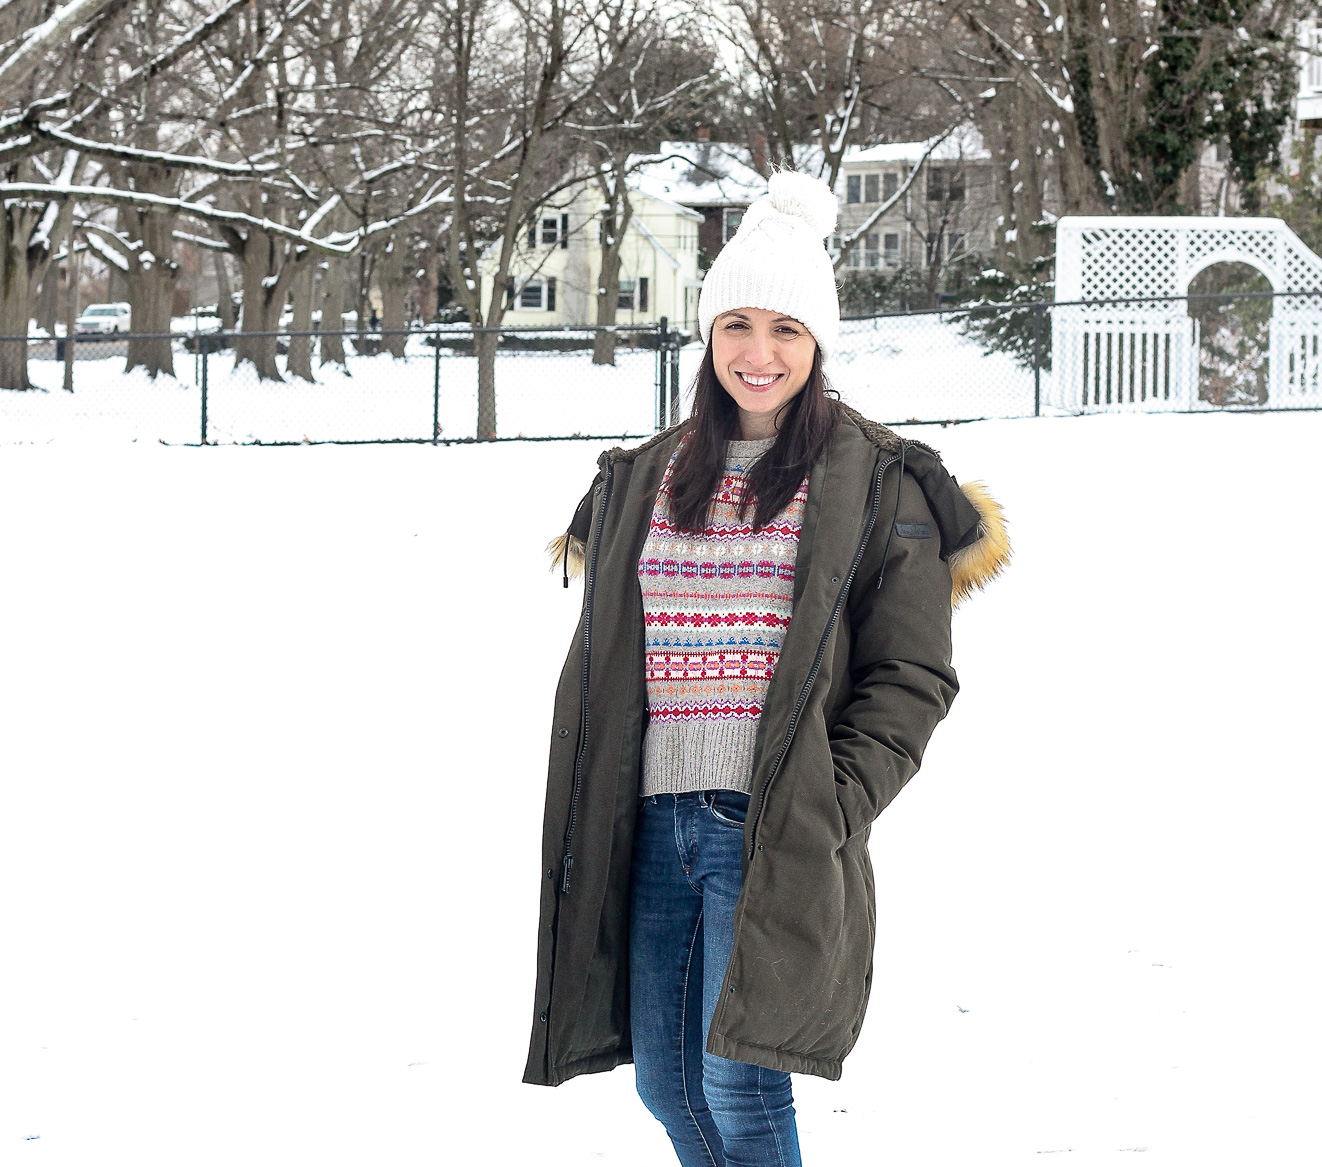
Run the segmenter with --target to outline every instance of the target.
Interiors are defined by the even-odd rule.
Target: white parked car
[[[131,306],[125,302],[90,304],[75,322],[76,334],[110,334],[131,331]]]

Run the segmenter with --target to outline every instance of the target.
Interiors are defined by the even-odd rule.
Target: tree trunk
[[[65,325],[64,376],[63,387],[67,392],[74,393],[75,323],[79,313],[78,302],[78,289],[80,269],[80,263],[74,247],[74,239],[71,231],[68,243],[68,256],[65,266],[66,289],[65,294]]]
[[[236,340],[236,367],[243,362],[250,363],[261,380],[283,381],[277,365],[277,329],[289,285],[299,265],[299,260],[283,254],[285,245],[274,238],[252,228],[244,240],[242,250],[243,307],[240,332]]]
[[[322,275],[320,299],[321,313],[320,346],[320,363],[323,367],[328,364],[336,364],[347,371],[343,335],[343,315],[347,276],[347,259],[331,256],[325,261],[326,267]]]
[[[223,329],[228,333],[233,333],[237,322],[232,290],[229,278],[226,253],[219,251],[213,251],[214,262],[217,285],[217,312]]]
[[[600,274],[597,281],[596,314],[598,327],[594,334],[593,364],[614,366],[617,335],[614,328],[618,309],[622,245],[632,218],[633,209],[624,188],[625,157],[612,158],[613,189],[607,186],[604,172],[599,179],[606,202],[605,223]]]
[[[475,334],[475,348],[478,364],[478,396],[477,439],[482,440],[495,439],[497,431],[496,419],[495,360],[498,347],[499,333],[494,331]]]
[[[58,273],[53,266],[47,270],[37,295],[35,309],[35,318],[39,326],[53,336],[58,317],[59,297],[59,278]]]
[[[142,366],[153,380],[159,374],[174,375],[170,329],[174,290],[179,268],[173,257],[173,235],[177,216],[161,211],[144,211],[131,208],[120,212],[121,230],[126,230],[141,240],[141,248],[129,255],[130,265],[126,274],[127,298],[131,308],[131,331],[127,347],[126,372]],[[140,189],[151,189],[149,182],[140,176],[138,180]]]
[[[0,339],[0,389],[25,390],[31,387],[28,379],[27,356],[28,303],[25,273],[19,279],[11,279],[8,263],[2,279],[5,286],[0,286],[0,337],[13,339]]]
[[[309,257],[299,265],[301,269],[294,279],[291,287],[292,315],[287,363],[288,374],[311,382],[315,380],[311,365],[312,341],[311,337],[313,305],[317,268],[315,258]]]
[[[403,331],[407,325],[407,301],[408,283],[405,270],[406,258],[406,237],[402,232],[391,237],[377,263],[377,278],[382,298],[381,328],[383,333],[381,347],[398,360],[404,357],[407,337]]]
[[[419,318],[424,324],[433,320],[438,310],[439,248],[436,241],[432,241],[427,245],[425,259],[423,265],[423,275],[416,280]]]
[[[608,247],[603,250],[596,300],[596,317],[598,327],[594,333],[593,352],[593,363],[599,365],[615,365],[616,332],[614,328],[618,309],[620,261],[619,249],[617,245]]]
[[[0,221],[0,339],[0,349],[0,389],[26,390],[31,387],[28,377],[27,361],[31,273],[29,263],[29,239],[39,220],[40,211],[29,205],[15,201],[3,207],[3,217]]]

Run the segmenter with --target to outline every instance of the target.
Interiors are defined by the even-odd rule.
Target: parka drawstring
[[[571,537],[570,533],[567,531],[564,536],[564,547],[562,560],[563,582],[563,587],[567,589],[569,586],[569,578],[567,572],[567,558],[569,546],[569,542]]]
[[[900,505],[900,498],[903,488],[905,456],[905,441],[901,437],[899,453],[899,485],[895,510],[883,554],[882,563],[875,589],[880,590],[892,540],[898,520],[898,513]]]

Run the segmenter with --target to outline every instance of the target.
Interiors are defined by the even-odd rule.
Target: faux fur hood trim
[[[972,543],[951,553],[947,563],[952,576],[952,607],[957,608],[963,600],[999,576],[1008,564],[1012,551],[1003,509],[979,480],[959,484],[963,494],[979,513],[978,536]]]
[[[952,577],[952,607],[957,607],[976,590],[980,590],[1003,572],[1012,554],[1006,519],[1002,508],[981,481],[958,484],[941,469],[941,475],[957,487],[978,514],[976,536],[949,554],[947,561]],[[564,569],[569,578],[579,578],[583,573],[585,557],[585,540],[566,531],[545,545],[552,571]],[[894,431],[865,417],[847,405],[839,403],[840,411],[861,430],[866,437],[885,452],[892,454],[899,452],[901,438]],[[598,461],[603,471],[608,462],[630,461],[684,427],[688,422],[682,422],[665,430],[638,446],[629,448],[615,447],[603,452]],[[940,453],[923,443],[905,438],[906,447],[924,450],[939,463]]]

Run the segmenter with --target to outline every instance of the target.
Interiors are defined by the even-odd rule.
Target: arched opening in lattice
[[[1203,266],[1191,279],[1187,289],[1188,316],[1194,321],[1196,347],[1198,354],[1198,399],[1214,407],[1267,404],[1268,396],[1272,320],[1274,306],[1272,281],[1257,265],[1228,259],[1217,259]]]
[[[1322,406],[1322,294],[1322,261],[1281,220],[1265,218],[1118,217],[1064,217],[1057,222],[1056,305],[1052,312],[1053,367],[1046,402],[1071,411],[1177,410],[1270,404],[1275,407]],[[1250,351],[1259,341],[1261,307],[1252,311],[1236,336],[1223,319],[1189,306],[1182,297],[1225,276],[1205,275],[1227,264],[1248,265],[1277,293],[1267,314],[1266,356],[1260,360]],[[1205,357],[1201,338],[1205,325],[1211,327],[1216,349]]]

